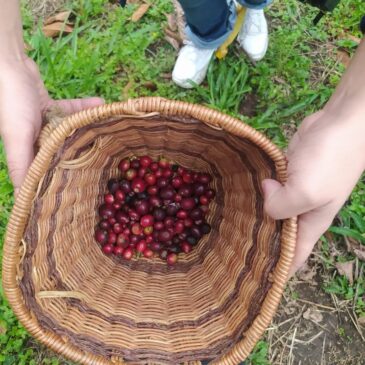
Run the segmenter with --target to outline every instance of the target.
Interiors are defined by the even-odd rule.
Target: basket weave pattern
[[[7,231],[4,251],[3,278],[5,292],[16,314],[31,334],[54,350],[75,361],[85,364],[122,364],[126,362],[140,364],[198,364],[205,359],[217,364],[237,364],[246,357],[271,320],[281,296],[294,252],[296,233],[296,219],[276,222],[264,214],[260,181],[269,177],[285,181],[286,163],[282,153],[262,135],[240,121],[205,107],[157,98],[144,98],[131,101],[106,105],[70,116],[49,134],[51,128],[42,134],[40,150],[30,170],[13,210]],[[122,157],[143,154],[156,158],[162,155],[184,166],[211,173],[217,197],[211,205],[209,221],[213,229],[190,254],[183,256],[173,269],[158,259],[141,259],[128,262],[104,255],[92,237],[97,219],[96,212],[109,178],[118,176],[117,164]]]

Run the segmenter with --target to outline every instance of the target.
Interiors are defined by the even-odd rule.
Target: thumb
[[[98,106],[104,104],[104,99],[97,97],[89,97],[91,98],[86,98],[58,100],[51,100],[49,106],[56,106],[62,109],[66,114],[70,114],[75,113],[82,110]]]
[[[274,194],[283,187],[278,181],[271,179],[266,179],[262,181],[262,186],[265,200],[269,200],[269,198],[272,198],[273,194]]]
[[[34,138],[33,133],[30,132],[28,133],[24,131],[18,131],[17,135],[13,134],[7,134],[3,135],[3,138],[7,161],[9,172],[10,177],[13,183],[15,196],[17,195],[27,173],[27,171],[34,157],[34,152],[33,148]]]
[[[264,192],[265,204],[264,209],[273,219],[284,219],[301,215],[298,224],[298,230],[295,254],[290,271],[290,277],[301,267],[310,254],[315,244],[323,232],[327,229],[336,213],[336,209],[327,205],[320,207],[309,196],[301,187],[295,184],[289,179],[285,186],[274,180],[268,179],[262,182],[262,187]]]
[[[314,208],[315,206],[311,199],[308,199],[302,188],[298,186],[289,180],[285,185],[280,184],[278,181],[270,179],[266,179],[262,181],[262,186],[264,194],[265,203],[264,206],[266,213],[275,219],[284,219],[296,216],[306,212]]]

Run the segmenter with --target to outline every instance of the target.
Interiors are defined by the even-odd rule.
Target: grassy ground
[[[109,102],[139,96],[154,95],[206,104],[238,117],[266,134],[279,146],[284,147],[303,117],[320,108],[329,98],[344,71],[344,65],[339,61],[338,50],[352,55],[356,45],[355,37],[359,37],[358,25],[361,14],[365,14],[365,3],[361,0],[344,0],[332,16],[327,17],[315,28],[311,22],[315,14],[314,10],[294,0],[276,2],[268,12],[271,31],[271,41],[267,57],[256,65],[250,64],[242,53],[234,46],[226,60],[213,62],[210,68],[207,83],[192,91],[183,90],[172,84],[169,77],[177,52],[164,40],[163,29],[166,24],[165,14],[172,11],[170,0],[156,0],[146,15],[137,24],[128,20],[135,9],[135,4],[123,9],[102,0],[69,1],[65,8],[72,10],[75,27],[73,34],[52,40],[43,36],[40,24],[35,24],[31,11],[26,4],[23,10],[26,42],[32,47],[30,54],[38,63],[50,93],[56,98],[101,95]],[[359,323],[365,315],[365,300],[364,264],[349,251],[365,243],[365,183],[360,182],[328,233],[323,236],[305,271],[289,284],[275,320],[249,360],[252,365],[283,364],[336,364],[357,365],[362,364],[365,330]],[[68,364],[30,339],[9,308],[0,288],[0,364]],[[3,149],[0,143],[0,246],[12,203],[12,188],[8,179]],[[354,279],[352,283],[336,269],[337,264],[354,260]]]

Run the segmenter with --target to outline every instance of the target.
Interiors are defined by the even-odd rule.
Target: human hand
[[[365,167],[365,130],[362,113],[358,113],[354,108],[332,110],[334,109],[326,108],[305,119],[291,141],[287,152],[288,164],[288,181],[283,185],[274,180],[268,179],[262,182],[265,199],[265,209],[268,214],[275,219],[284,219],[299,215],[297,243],[295,254],[290,273],[291,276],[302,266],[320,237],[327,229],[356,184]]]
[[[99,98],[92,98],[56,101],[50,98],[42,80],[37,65],[29,58],[24,58],[21,60],[14,60],[10,62],[0,62],[0,134],[4,143],[9,171],[14,187],[15,195],[17,194],[21,185],[25,178],[28,169],[34,157],[34,145],[39,135],[42,123],[42,115],[50,108],[57,106],[66,114],[77,112],[83,109],[99,105],[103,103],[103,99]]]

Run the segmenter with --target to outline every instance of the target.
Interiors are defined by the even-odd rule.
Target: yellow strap
[[[243,23],[245,14],[246,12],[246,8],[239,5],[237,7],[237,16],[235,24],[233,29],[229,36],[224,43],[220,46],[216,52],[216,56],[218,59],[222,59],[227,55],[229,46],[234,40],[238,34],[240,30]]]

